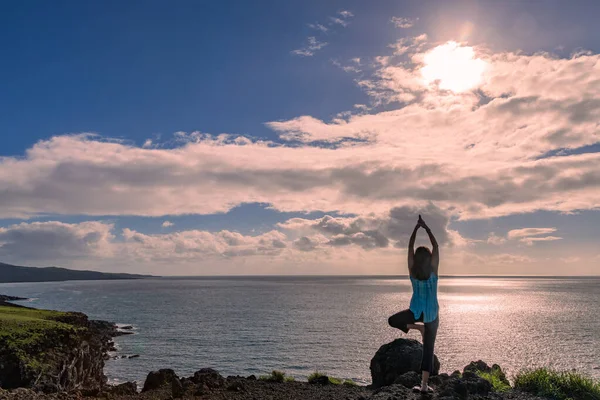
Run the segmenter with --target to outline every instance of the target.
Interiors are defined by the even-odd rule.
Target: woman
[[[439,256],[438,243],[430,230],[419,214],[418,222],[414,229],[410,239],[408,251],[408,267],[413,293],[409,309],[400,312],[390,317],[388,321],[391,326],[399,329],[406,333],[411,329],[417,330],[421,333],[423,341],[423,353],[421,366],[422,376],[421,385],[414,386],[413,391],[425,393],[434,391],[428,385],[428,379],[434,368],[434,345],[439,324],[437,292]],[[417,232],[420,227],[425,229],[430,239],[432,246],[432,251],[425,247],[420,247],[414,252],[414,243]],[[420,321],[424,324],[416,324]]]

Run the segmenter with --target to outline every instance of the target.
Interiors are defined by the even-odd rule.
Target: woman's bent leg
[[[401,330],[405,333],[408,333],[409,328],[408,325],[416,323],[413,312],[409,308],[393,315],[389,317],[388,321],[389,325],[393,327]]]
[[[421,367],[422,373],[422,390],[426,390],[429,376],[433,372],[434,368],[434,347],[438,329],[439,323],[439,317],[433,321],[429,323],[425,323],[425,328],[423,340],[423,355]]]

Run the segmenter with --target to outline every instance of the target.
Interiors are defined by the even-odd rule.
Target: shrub
[[[523,371],[517,374],[515,378],[515,388],[539,396],[546,397],[557,400],[600,400],[600,382],[595,382],[590,378],[574,371],[566,372],[560,372],[545,368],[540,368],[536,369]]]
[[[320,371],[316,371],[312,373],[308,376],[308,381],[309,383],[313,383],[316,379],[326,375],[319,372]]]
[[[501,377],[498,372],[501,370],[496,369],[492,369],[492,371],[490,372],[476,371],[477,375],[488,381],[492,384],[492,389],[497,392],[504,392],[510,390],[511,386],[503,379],[505,377],[500,371]]]
[[[358,384],[352,380],[347,379],[343,381],[343,385],[350,386],[358,386]]]
[[[272,382],[284,382],[286,379],[285,373],[281,371],[275,370],[273,370],[270,375],[262,375],[258,378],[261,380]],[[293,381],[293,377],[287,377],[288,379],[291,378]]]

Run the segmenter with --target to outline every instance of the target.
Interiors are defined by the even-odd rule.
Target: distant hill
[[[43,267],[45,268],[17,266],[3,263],[0,262],[0,283],[27,282],[62,281],[75,280],[108,280],[131,279],[141,279],[151,277],[150,275],[142,275],[119,273],[105,273],[94,271],[73,270],[64,268],[54,267]]]

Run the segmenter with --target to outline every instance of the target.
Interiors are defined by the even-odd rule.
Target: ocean
[[[0,293],[32,298],[22,304],[34,307],[85,312],[93,319],[103,319],[134,327],[134,335],[116,337],[118,355],[140,355],[136,358],[121,358],[107,362],[105,373],[113,383],[131,380],[142,382],[150,370],[171,367],[182,377],[204,367],[213,367],[225,375],[265,374],[276,368],[301,379],[316,370],[363,384],[370,383],[369,361],[380,346],[398,337],[419,338],[418,333],[411,332],[407,335],[388,326],[387,317],[407,307],[412,293],[408,278],[354,277],[215,277],[110,281],[80,281],[45,283],[0,284]],[[444,372],[451,372],[479,359],[500,365],[511,375],[524,368],[547,366],[563,370],[575,369],[600,379],[600,278],[481,278],[449,277],[439,279],[440,322],[436,350]]]

